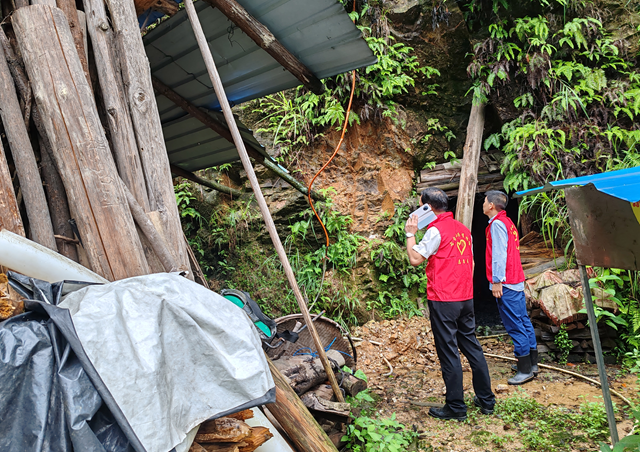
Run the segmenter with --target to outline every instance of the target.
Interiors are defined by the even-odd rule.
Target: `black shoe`
[[[466,412],[454,412],[447,404],[442,408],[430,408],[428,414],[433,417],[440,419],[447,420],[452,420],[463,421],[467,419]]]
[[[538,350],[536,349],[530,349],[530,355],[533,375],[536,376],[539,374],[538,359]],[[515,364],[511,366],[512,370],[517,372],[517,365]]]
[[[527,356],[517,357],[517,372],[515,376],[508,380],[508,385],[520,385],[532,380],[534,377],[532,370],[530,355],[525,355]]]
[[[474,396],[474,400],[473,401],[474,405],[480,408],[480,412],[485,415],[490,415],[494,413],[494,410],[493,405],[491,408],[484,406],[477,396]]]

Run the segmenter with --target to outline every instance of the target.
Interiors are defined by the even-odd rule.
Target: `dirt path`
[[[464,423],[442,422],[427,415],[429,406],[420,406],[426,403],[444,403],[444,389],[429,323],[425,318],[415,317],[409,320],[370,322],[354,331],[354,336],[363,340],[357,342],[358,366],[369,377],[369,386],[379,397],[377,411],[379,416],[388,417],[395,413],[399,421],[421,433],[421,437],[435,450],[478,451],[498,449],[492,444],[487,445],[480,434],[503,436],[510,440],[505,444],[499,444],[502,450],[517,450],[522,448],[515,429],[495,416],[483,416],[476,410],[469,410],[469,421]],[[543,371],[534,381],[520,387],[507,386],[507,381],[513,374],[510,361],[488,358],[493,387],[498,400],[504,400],[517,394],[530,396],[544,406],[564,407],[575,411],[585,402],[602,402],[601,389],[595,385],[559,372]],[[638,400],[637,375],[622,375],[619,366],[608,366],[610,386],[631,400]],[[508,337],[480,340],[485,352],[509,357],[513,357],[513,348]],[[588,364],[580,364],[566,368],[594,379],[598,377],[597,366]],[[464,387],[466,396],[472,397],[471,370],[463,357]],[[618,414],[618,428],[621,438],[629,432],[633,424],[622,414]],[[614,396],[614,403],[621,407],[625,404]],[[507,388],[503,393],[495,391],[498,386]],[[567,450],[596,450],[592,448]],[[546,363],[560,368],[556,363]],[[394,368],[392,373],[389,364]]]

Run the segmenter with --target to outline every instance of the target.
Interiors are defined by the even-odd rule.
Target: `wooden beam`
[[[222,108],[225,119],[230,130],[244,168],[246,172],[267,228],[284,270],[316,348],[316,352],[319,356],[338,401],[344,403],[344,398],[324,349],[326,345],[322,343],[313,323],[305,301],[300,290],[286,253],[278,234],[269,209],[252,166],[241,135],[236,123],[210,49],[199,20],[192,0],[185,0],[185,7],[217,97]]]
[[[219,122],[204,111],[191,103],[155,77],[152,76],[153,86],[156,91],[166,97],[175,104],[193,117],[228,141],[233,143],[233,139],[231,133],[226,125]],[[285,181],[301,193],[308,197],[308,188],[298,181],[269,159],[264,157],[251,143],[243,140],[246,149],[250,157],[274,172]],[[316,192],[312,190],[311,195],[314,200],[323,201],[326,199]]]
[[[90,81],[89,69],[87,55],[85,48],[85,43],[82,26],[80,22],[75,0],[56,0],[56,6],[61,9],[67,18],[74,41],[75,46],[87,80]]]
[[[193,173],[178,167],[172,164],[170,167],[173,174],[184,178],[192,181],[203,186],[216,190],[220,192],[237,198],[241,196],[242,192],[238,190],[232,188],[200,177]]]
[[[2,46],[0,46],[0,114],[17,172],[21,190],[23,194],[29,222],[30,233],[32,240],[54,251],[58,252],[46,198],[36,159],[21,111],[15,86]]]
[[[19,8],[12,17],[12,22],[37,103],[49,138],[55,161],[65,186],[84,246],[94,271],[111,281],[150,273],[124,191],[120,184],[115,164],[99,119],[94,99],[78,57],[68,23],[60,9],[42,5]]]
[[[150,211],[156,212],[162,226],[161,231],[176,260],[180,270],[190,270],[189,260],[177,206],[167,152],[156,102],[151,81],[150,66],[145,52],[133,1],[127,0],[107,0],[112,25],[116,39],[116,47],[123,79],[125,91],[138,145],[148,193]],[[190,271],[188,278],[194,279]]]
[[[480,153],[482,146],[482,139],[485,119],[484,114],[484,103],[472,106],[470,117],[467,129],[467,135],[464,150],[463,163],[461,171],[456,212],[456,219],[462,223],[469,229],[471,229],[473,218],[474,204],[478,179],[478,169],[480,158]]]
[[[325,88],[321,81],[297,58],[285,47],[278,41],[268,28],[252,16],[235,0],[203,0],[212,6],[217,8],[232,22],[236,25],[258,45],[262,48],[287,70],[298,79],[303,85],[316,94],[320,94],[324,92]]]

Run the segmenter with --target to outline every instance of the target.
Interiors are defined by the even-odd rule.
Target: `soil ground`
[[[444,403],[445,391],[428,319],[416,317],[408,320],[396,320],[368,323],[353,332],[358,356],[358,368],[364,371],[368,378],[370,390],[380,398],[376,407],[378,417],[388,417],[395,413],[398,421],[419,432],[428,449],[446,451],[481,451],[498,449],[492,444],[483,444],[477,440],[479,431],[486,431],[505,436],[510,434],[515,440],[501,446],[502,450],[524,450],[517,440],[518,435],[513,426],[507,425],[496,416],[483,416],[475,407],[468,410],[469,420],[461,423],[453,421],[445,422],[428,416],[429,407],[419,405],[427,403]],[[515,395],[517,391],[523,391],[542,405],[578,409],[583,402],[602,401],[602,394],[599,386],[560,372],[543,370],[534,381],[518,387],[507,385],[507,379],[513,375],[512,362],[495,358],[487,358],[494,390],[499,401]],[[638,402],[638,384],[636,375],[623,374],[619,366],[607,366],[610,387],[634,402]],[[508,336],[497,338],[479,338],[485,352],[513,358],[513,347]],[[595,364],[562,365],[552,362],[545,364],[566,369],[597,380],[599,375]],[[617,415],[619,437],[625,437],[634,424],[621,410]],[[464,386],[466,399],[472,400],[471,370],[463,357]],[[594,441],[590,446],[583,443],[572,450],[600,450]],[[613,395],[613,402],[620,408],[625,407],[625,403]]]

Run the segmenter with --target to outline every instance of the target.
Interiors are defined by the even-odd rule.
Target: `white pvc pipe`
[[[109,281],[81,265],[37,243],[4,229],[0,233],[0,265],[27,276],[52,283],[65,280],[101,283],[108,283]]]
[[[254,417],[245,421],[249,426],[254,427],[260,426],[267,427],[274,436],[268,440],[262,445],[255,449],[255,452],[295,452],[289,445],[279,432],[259,408],[256,407],[251,409],[254,414]]]

